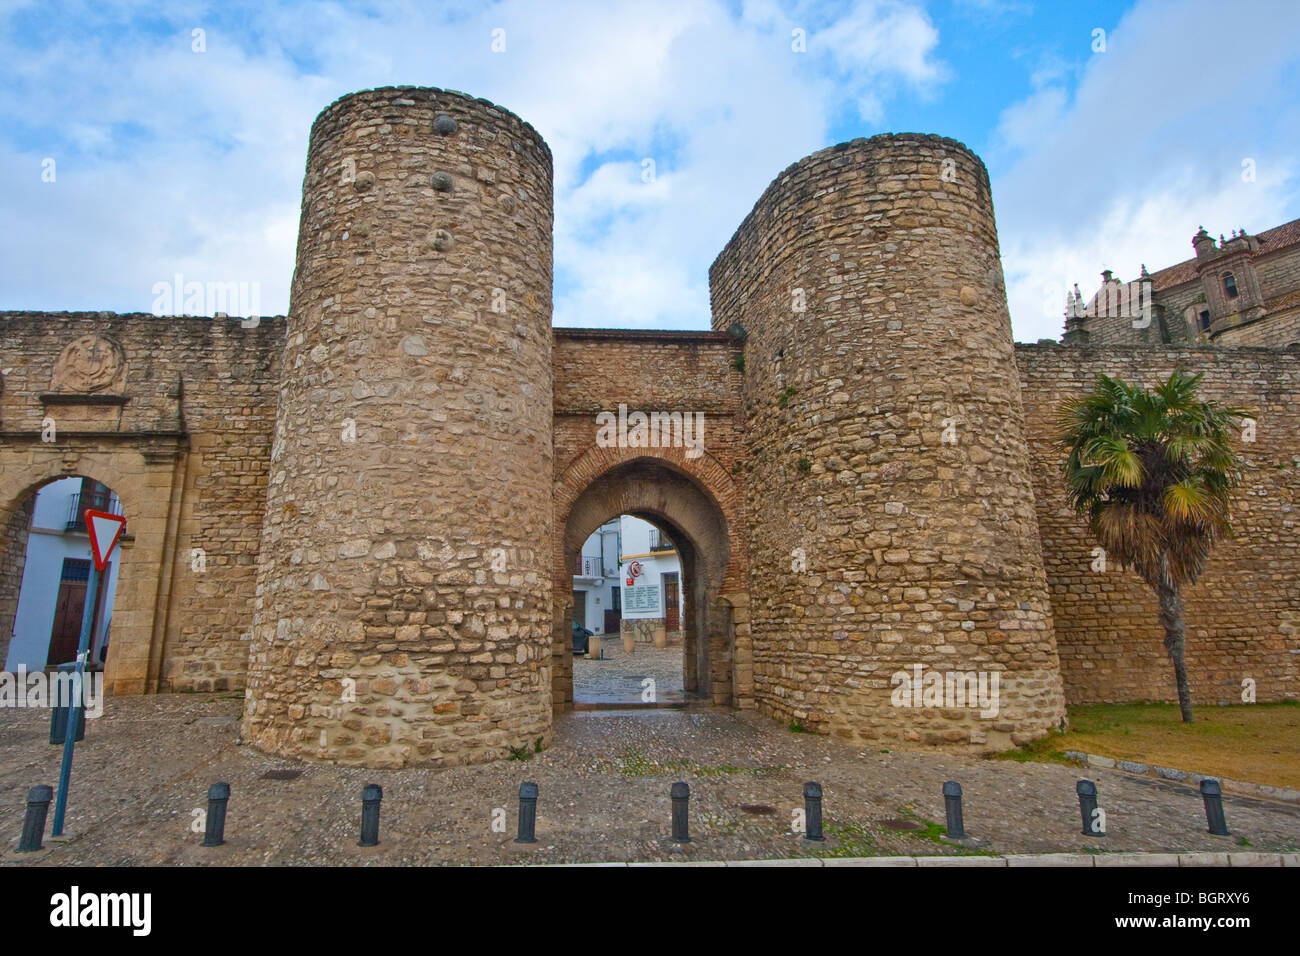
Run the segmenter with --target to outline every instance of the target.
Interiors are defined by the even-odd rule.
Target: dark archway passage
[[[718,706],[736,705],[735,678],[736,638],[729,600],[721,594],[731,549],[726,519],[713,496],[692,477],[661,458],[645,456],[618,463],[593,479],[578,496],[557,530],[562,537],[563,568],[572,568],[584,541],[607,520],[623,513],[648,521],[677,544],[681,565],[682,601],[679,609],[683,639],[683,687],[686,693]],[[553,701],[556,712],[571,709],[573,702],[573,663],[570,643],[573,614],[571,577],[556,580],[554,611]]]
[[[75,661],[86,603],[91,554],[84,513],[87,508],[122,515],[122,508],[115,489],[91,477],[73,474],[35,483],[13,509],[5,525],[5,535],[0,562],[0,669],[34,672]],[[124,551],[133,539],[127,534],[123,548],[116,548],[97,584],[87,665],[90,670],[104,670],[108,657],[119,568]]]

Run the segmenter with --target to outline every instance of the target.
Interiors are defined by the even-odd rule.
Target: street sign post
[[[70,703],[52,831],[54,837],[62,836],[76,735],[75,731],[83,701],[84,669],[89,650],[100,576],[119,540],[125,524],[125,517],[88,509],[84,513],[86,526],[89,534],[93,561],[89,575],[72,687],[72,699]]]

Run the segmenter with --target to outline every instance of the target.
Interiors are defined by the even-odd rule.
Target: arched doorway
[[[731,597],[723,594],[733,550],[726,517],[713,493],[677,463],[661,457],[640,456],[612,463],[595,475],[556,518],[559,557],[554,592],[553,617],[554,622],[553,703],[557,713],[572,708],[574,697],[571,639],[573,616],[573,569],[585,540],[612,517],[630,515],[650,523],[677,546],[681,567],[680,625],[682,633],[683,687],[686,693],[718,706],[737,706],[737,637]]]
[[[75,662],[85,612],[92,556],[84,515],[86,509],[124,514],[116,490],[88,475],[70,475],[42,482],[27,491],[10,512],[4,524],[0,570],[0,669],[35,672]],[[123,549],[117,548],[99,578],[94,602],[87,668],[104,671],[114,631],[113,620],[119,568]]]

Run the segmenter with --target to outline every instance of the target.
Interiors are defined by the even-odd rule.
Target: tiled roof
[[[1300,218],[1278,226],[1259,234],[1255,237],[1261,244],[1259,255],[1269,254],[1285,247],[1300,243]],[[1150,279],[1156,292],[1193,280],[1196,276],[1196,265],[1197,261],[1195,257],[1150,274]]]

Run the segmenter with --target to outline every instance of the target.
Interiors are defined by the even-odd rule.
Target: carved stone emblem
[[[51,382],[52,391],[66,393],[86,393],[101,392],[120,395],[124,390],[126,366],[122,349],[115,341],[98,334],[87,334],[76,339],[65,347],[55,364]]]

